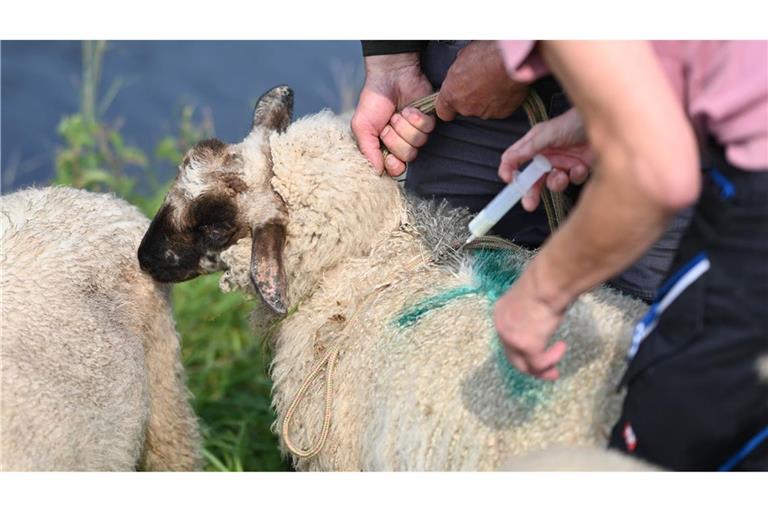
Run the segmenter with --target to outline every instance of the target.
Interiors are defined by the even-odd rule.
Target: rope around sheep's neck
[[[376,292],[387,288],[399,280],[391,279],[374,287],[352,317],[347,322],[346,326],[337,340],[324,357],[318,361],[299,387],[286,412],[281,429],[282,438],[287,449],[294,455],[301,458],[309,458],[318,454],[324,446],[330,430],[332,407],[332,391],[333,373],[340,349],[344,331],[353,325],[359,313],[364,310]],[[323,421],[319,438],[316,444],[304,450],[293,443],[290,433],[290,424],[297,409],[312,384],[325,368],[326,376],[326,384],[324,396],[324,408]],[[424,264],[433,261],[415,257],[405,268],[407,276],[411,271],[416,270]],[[396,269],[397,274],[404,269]],[[405,277],[400,275],[401,280]],[[413,262],[417,263],[414,267]]]
[[[303,382],[287,410],[282,426],[282,437],[287,448],[293,455],[303,458],[309,458],[318,454],[324,446],[330,429],[332,406],[332,377],[340,347],[340,341],[338,341],[329,352],[318,362]],[[307,449],[303,449],[295,445],[291,439],[289,429],[291,421],[296,409],[305,395],[310,386],[327,364],[324,416],[319,439],[315,445]]]
[[[341,347],[341,335],[322,360],[318,361],[302,383],[291,401],[282,424],[281,433],[286,447],[295,457],[308,458],[316,456],[323,449],[330,430],[333,398],[333,375]],[[325,368],[326,382],[324,397],[324,408],[323,421],[319,438],[315,444],[306,449],[298,447],[292,440],[290,433],[290,426],[295,413],[313,383]],[[567,215],[567,206],[564,196],[560,193],[551,192],[545,187],[541,193],[550,229],[553,233]],[[517,245],[503,238],[492,236],[482,236],[467,244],[455,243],[451,250],[489,249],[520,249]],[[547,111],[539,95],[532,88],[522,105],[525,110],[531,126],[548,119]],[[434,113],[437,92],[409,104],[427,114]],[[345,330],[354,323],[358,313],[362,311],[374,294],[394,284],[398,280],[391,280],[375,287],[347,323]],[[403,278],[423,265],[434,263],[435,258],[420,261],[414,268],[396,269],[398,273],[404,271]],[[384,148],[385,158],[388,151]]]
[[[322,359],[318,361],[303,381],[291,402],[282,423],[281,432],[283,441],[287,449],[294,455],[301,458],[310,458],[316,456],[323,448],[329,434],[331,422],[333,398],[333,375],[335,367],[342,344],[343,332],[353,325],[358,315],[375,295],[375,293],[383,290],[404,279],[421,267],[436,262],[435,257],[428,259],[414,258],[411,264],[396,270],[400,274],[399,279],[393,278],[373,288],[364,301],[350,319],[336,342]],[[305,449],[296,445],[293,441],[290,434],[290,427],[294,414],[306,395],[310,387],[322,372],[325,367],[326,383],[324,395],[324,412],[320,435],[316,443],[310,447]],[[520,247],[506,239],[494,236],[482,236],[465,245],[459,240],[450,249],[455,250],[492,249],[519,249]]]

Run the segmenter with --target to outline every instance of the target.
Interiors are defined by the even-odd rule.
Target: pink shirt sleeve
[[[768,169],[768,41],[652,41],[653,48],[674,90],[701,137],[711,134],[726,148],[726,157],[732,164],[749,170]],[[524,40],[507,40],[498,42],[508,72],[513,79],[525,83],[530,83],[550,73],[537,51],[536,41]]]
[[[768,41],[653,41],[654,50],[677,95],[680,99],[700,136],[711,134],[725,147],[727,160],[736,166],[749,170],[768,169]]]
[[[549,74],[549,70],[539,55],[536,46],[537,41],[531,40],[503,40],[498,43],[504,59],[507,71],[511,78],[519,82],[526,83],[530,83],[540,78]]]

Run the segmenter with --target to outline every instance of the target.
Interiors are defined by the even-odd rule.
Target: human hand
[[[521,164],[530,160],[537,154],[545,155],[553,165],[553,170],[538,181],[522,199],[522,206],[528,211],[534,211],[539,203],[542,186],[546,185],[551,191],[562,192],[570,183],[583,184],[589,176],[589,169],[593,160],[593,156],[587,144],[586,132],[578,112],[573,108],[564,114],[548,121],[537,124],[531,128],[526,135],[517,141],[503,153],[498,174],[504,182],[511,182]]]
[[[402,54],[371,56],[365,58],[366,78],[351,124],[359,149],[379,173],[386,171],[392,176],[398,176],[405,171],[406,163],[415,159],[419,148],[425,144],[429,133],[434,129],[435,119],[431,116],[424,114],[417,109],[409,107],[397,114],[397,110],[412,102],[433,92],[433,88],[421,69],[418,53],[404,53]],[[381,148],[380,139],[390,152],[385,161]]]
[[[565,341],[559,340],[547,349],[548,341],[555,331],[563,318],[565,308],[557,309],[551,302],[543,298],[533,276],[535,259],[516,282],[496,303],[493,314],[495,326],[507,358],[513,366],[522,372],[530,374],[542,380],[557,380],[560,375],[555,365],[561,360],[567,348]]]
[[[517,109],[527,96],[529,89],[528,85],[514,81],[509,77],[496,41],[473,41],[459,51],[456,59],[449,69],[441,87],[436,103],[436,113],[442,121],[452,121],[457,114],[468,116],[475,116],[484,119],[502,119],[508,117]]]

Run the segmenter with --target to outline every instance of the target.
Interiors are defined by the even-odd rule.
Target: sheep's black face
[[[138,250],[138,258],[142,268],[160,282],[179,282],[222,269],[220,253],[240,239],[249,235],[252,239],[249,273],[253,284],[267,304],[277,313],[284,314],[287,309],[287,281],[282,259],[286,236],[287,211],[284,203],[272,188],[272,156],[269,144],[271,134],[285,132],[291,120],[294,93],[286,86],[278,86],[266,92],[256,103],[250,134],[238,144],[226,144],[216,138],[199,142],[188,151],[179,167],[179,174],[170,189],[163,205],[152,222]]]
[[[247,230],[238,225],[236,206],[230,198],[207,194],[196,198],[189,206],[186,212],[176,216],[172,207],[166,204],[158,211],[142,241],[138,251],[138,258],[142,269],[161,282],[180,282],[205,274],[220,270],[219,253],[247,234]]]

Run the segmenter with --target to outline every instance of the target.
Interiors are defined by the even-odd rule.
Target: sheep
[[[2,197],[0,204],[1,275],[2,317],[0,321],[0,367],[2,386],[0,425],[0,469],[8,471],[196,470],[201,464],[197,419],[190,406],[180,356],[180,344],[170,309],[168,290],[140,271],[134,252],[149,222],[136,208],[113,196],[61,187],[22,190]]]
[[[252,319],[257,332],[273,332],[273,404],[278,416],[275,426],[284,452],[290,451],[297,470],[496,470],[510,457],[558,443],[589,446],[603,445],[619,413],[622,395],[614,390],[625,367],[625,355],[633,324],[646,310],[644,303],[603,286],[581,297],[570,308],[557,335],[570,341],[570,349],[559,368],[562,376],[555,384],[539,381],[515,371],[505,360],[492,322],[491,307],[533,255],[525,250],[454,251],[454,243],[466,239],[468,213],[407,196],[393,180],[378,175],[357,149],[348,124],[326,111],[290,123],[293,93],[284,85],[267,92],[257,103],[250,133],[241,143],[228,145],[218,140],[203,141],[186,153],[177,177],[143,240],[138,255],[142,267],[160,281],[179,281],[223,269],[222,290],[238,289],[259,297]]]
[[[595,447],[584,447],[557,445],[544,450],[511,459],[505,466],[503,470],[512,471],[629,471],[636,472],[661,471],[661,468],[634,457],[613,450]]]

